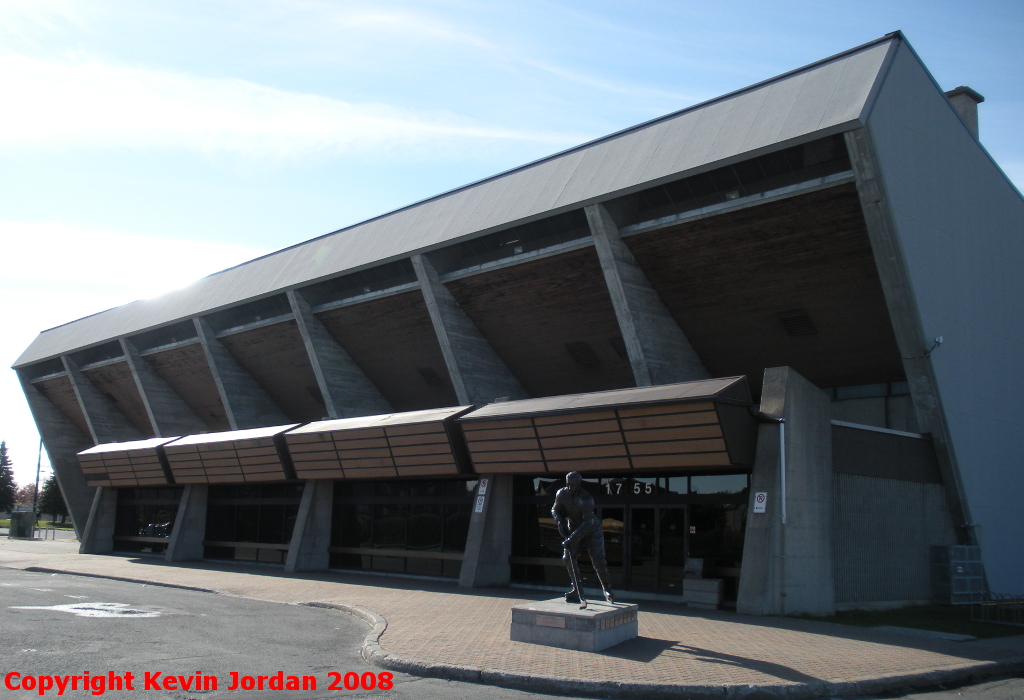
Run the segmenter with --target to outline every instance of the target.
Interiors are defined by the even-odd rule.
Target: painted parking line
[[[80,617],[99,618],[152,618],[160,616],[160,611],[142,610],[132,607],[124,603],[112,603],[97,602],[93,603],[84,603],[64,604],[49,606],[8,606],[12,609],[33,610],[49,610],[70,613]]]

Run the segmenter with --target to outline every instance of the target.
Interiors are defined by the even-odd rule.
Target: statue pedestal
[[[599,651],[638,636],[638,605],[626,603],[609,604],[602,600],[589,600],[587,609],[579,610],[579,603],[566,603],[562,597],[550,600],[520,604],[512,607],[510,640],[583,651]]]

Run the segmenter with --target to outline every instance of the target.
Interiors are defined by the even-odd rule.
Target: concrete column
[[[480,475],[459,580],[460,587],[508,586],[510,580],[510,568],[508,560],[511,555],[512,541],[513,476],[506,474],[496,475]]]
[[[28,381],[20,369],[17,374],[34,420],[45,446],[49,460],[69,510],[78,539],[82,541],[96,488],[88,486],[77,459],[77,453],[94,446],[94,442],[80,431],[40,390]]]
[[[138,430],[115,405],[113,401],[96,387],[81,371],[77,363],[66,354],[62,359],[70,381],[94,441],[97,444],[145,439],[147,437]]]
[[[835,611],[833,486],[830,397],[789,367],[765,369],[760,411],[769,418],[785,420],[785,492],[780,469],[780,428],[777,422],[763,422],[759,428],[757,451],[752,476],[737,607],[739,613],[765,615],[800,614],[830,615]],[[766,513],[754,513],[754,499],[757,492],[767,492]]]
[[[202,559],[204,551],[202,543],[205,537],[208,493],[208,484],[187,484],[184,488],[175,519],[165,557],[165,562],[194,561]]]
[[[603,205],[595,204],[584,208],[587,218],[637,386],[647,386],[704,379],[711,376],[621,237],[619,228]]]
[[[234,357],[215,335],[214,331],[203,318],[197,316],[194,320],[197,332],[232,430],[237,430],[285,424],[291,422],[286,415],[254,378]]]
[[[440,280],[435,268],[425,255],[415,255],[411,258],[459,403],[463,405],[489,403],[500,397],[508,397],[513,400],[530,397],[479,330]]]
[[[328,412],[330,418],[341,418],[391,413],[393,408],[355,362],[311,311],[310,305],[299,291],[286,292]]]
[[[931,342],[925,335],[902,249],[900,245],[882,181],[871,135],[866,129],[859,128],[844,134],[853,169],[861,206],[890,317],[912,397],[919,430],[932,436],[952,518],[961,544],[979,544],[974,529],[968,526],[972,522],[955,451],[943,408],[931,360],[925,353]]]
[[[299,571],[324,571],[328,569],[332,514],[333,480],[306,480],[285,564],[285,571],[291,573]]]
[[[161,437],[179,436],[199,433],[206,430],[207,426],[192,409],[153,369],[140,355],[132,341],[123,337],[120,342],[138,391],[146,410],[155,435]]]
[[[79,554],[106,554],[113,551],[113,540],[116,518],[117,490],[109,487],[98,487],[95,493],[87,522],[80,540]]]

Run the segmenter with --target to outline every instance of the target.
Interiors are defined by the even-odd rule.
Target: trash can
[[[11,516],[9,532],[9,538],[34,538],[35,514],[31,512],[22,512],[11,512]]]

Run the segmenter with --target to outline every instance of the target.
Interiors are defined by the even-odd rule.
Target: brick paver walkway
[[[117,577],[206,588],[241,597],[289,603],[318,602],[363,606],[385,617],[389,625],[379,644],[389,653],[420,660],[527,673],[625,682],[712,686],[760,685],[783,686],[819,681],[856,682],[940,670],[978,667],[1024,656],[1024,636],[990,642],[952,642],[904,637],[863,629],[798,620],[744,616],[726,612],[698,612],[672,604],[640,603],[640,638],[594,654],[509,641],[510,607],[517,602],[550,598],[552,594],[515,589],[464,590],[445,583],[354,574],[284,575],[279,569],[198,563],[167,566],[158,559],[79,555],[69,543],[0,540],[0,566],[17,568],[42,567],[66,572]]]

